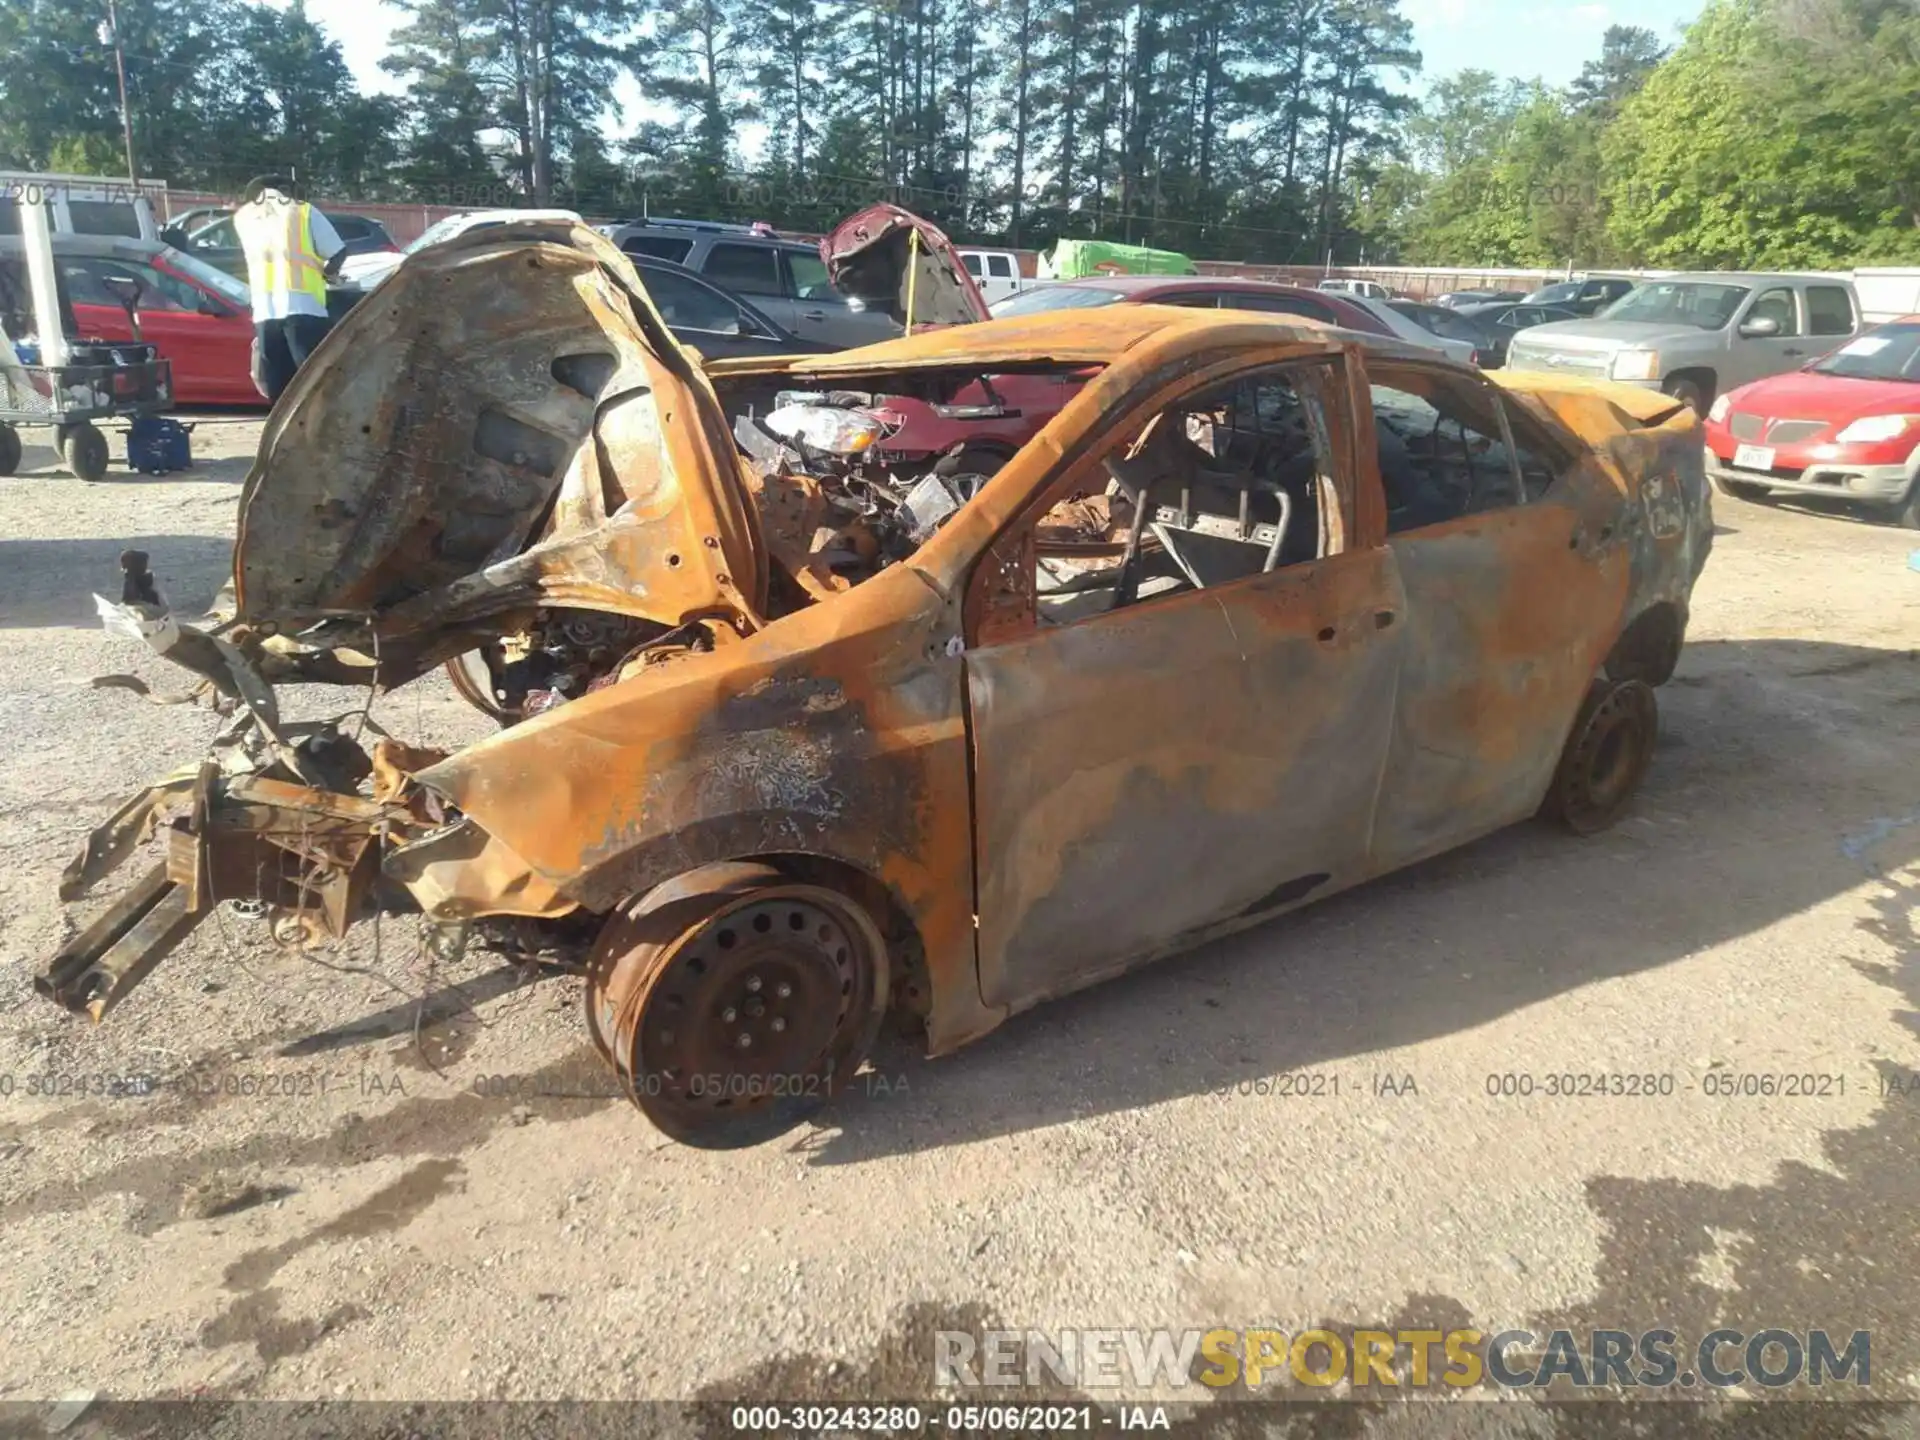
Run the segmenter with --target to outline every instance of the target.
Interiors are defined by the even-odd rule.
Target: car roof
[[[1772,272],[1683,272],[1667,275],[1644,277],[1635,284],[1690,283],[1715,283],[1753,286],[1758,284],[1785,281],[1809,281],[1840,285],[1852,283],[1843,278],[1811,272],[1776,271]],[[1622,277],[1597,277],[1602,278],[1626,278]]]
[[[1176,276],[1121,275],[1076,278],[1052,283],[1079,289],[1096,289],[1130,295],[1146,292],[1171,294],[1228,289],[1280,294],[1315,295],[1316,291],[1301,286],[1234,276]]]
[[[878,369],[959,367],[1008,370],[1056,365],[1112,364],[1131,349],[1148,341],[1194,357],[1218,356],[1222,349],[1337,340],[1385,357],[1430,362],[1446,358],[1432,348],[1286,314],[1137,304],[1120,304],[1087,309],[1044,311],[940,328],[854,350],[799,360],[785,367],[798,374]],[[714,372],[767,368],[750,360],[709,363]]]
[[[578,222],[581,218],[577,212],[561,209],[532,209],[508,207],[494,208],[460,212],[442,218],[434,224],[450,219],[473,222],[498,219],[516,219],[530,221],[571,221]]]
[[[608,227],[616,229],[666,229],[704,233],[727,233],[764,234],[749,224],[734,222],[724,222],[675,217],[649,217],[618,222]]]
[[[636,235],[658,235],[691,240],[708,237],[718,243],[751,243],[809,249],[817,248],[811,243],[794,237],[755,229],[750,226],[723,225],[719,222],[676,222],[660,220],[650,220],[617,224],[604,229],[609,238],[631,238]]]

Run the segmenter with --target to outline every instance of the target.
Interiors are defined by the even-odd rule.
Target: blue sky
[[[1551,85],[1562,85],[1576,77],[1585,61],[1598,55],[1603,33],[1610,24],[1635,25],[1650,29],[1669,47],[1678,41],[1681,23],[1691,21],[1701,9],[1699,0],[1682,0],[1677,4],[1653,0],[1594,0],[1590,3],[1530,3],[1526,0],[1402,0],[1402,10],[1414,24],[1416,42],[1425,60],[1425,80],[1475,66],[1520,79],[1542,78]]]
[[[1425,80],[1473,66],[1521,79],[1539,77],[1554,85],[1566,84],[1599,49],[1602,34],[1610,24],[1639,25],[1651,29],[1669,45],[1677,41],[1680,24],[1697,15],[1701,0],[1577,0],[1571,3],[1542,3],[1538,0],[1402,0],[1403,12],[1414,22],[1416,41],[1425,58]],[[363,90],[398,93],[401,87],[377,68],[400,14],[387,6],[363,0],[353,5],[315,7],[312,13],[320,27],[341,43],[348,62]],[[617,97],[631,104],[638,94]]]

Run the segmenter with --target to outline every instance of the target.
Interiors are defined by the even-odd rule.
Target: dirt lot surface
[[[198,756],[216,726],[209,712],[89,687],[89,676],[127,671],[176,689],[180,674],[99,628],[90,592],[115,593],[117,552],[144,547],[176,608],[204,607],[224,576],[237,493],[258,425],[202,424],[192,477],[81,485],[30,448],[27,475],[0,483],[0,901],[0,1401],[46,1401],[70,1392],[278,1397],[905,1396],[929,1391],[932,1329],[950,1326],[1472,1326],[1873,1330],[1872,1394],[1920,1399],[1920,937],[1920,578],[1905,562],[1920,537],[1841,516],[1725,501],[1681,671],[1661,695],[1664,739],[1631,819],[1594,841],[1526,825],[1265,928],[1028,1014],[960,1055],[933,1063],[890,1041],[867,1089],[817,1127],[751,1152],[712,1155],[667,1144],[612,1094],[585,1040],[574,981],[530,982],[486,952],[429,966],[407,927],[391,922],[318,960],[276,952],[244,917],[206,926],[99,1030],[76,1023],[32,995],[29,976],[72,930],[55,879],[86,831],[136,786]],[[445,744],[487,729],[436,677],[382,701],[374,717],[406,738]],[[1667,1095],[1547,1098],[1549,1075],[1673,1076]],[[30,1093],[132,1074],[164,1079],[154,1096]],[[1834,1076],[1809,1096],[1742,1093],[1743,1076]],[[299,693],[296,714],[355,708],[352,695]]]

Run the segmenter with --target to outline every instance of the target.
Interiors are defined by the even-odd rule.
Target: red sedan
[[[877,448],[881,458],[898,463],[920,462],[965,446],[959,470],[990,472],[1024,445],[1066,405],[1093,371],[1069,375],[1002,375],[971,384],[941,405],[903,395],[878,397],[872,411],[891,428]],[[1018,293],[993,306],[994,318],[1051,310],[1092,308],[1116,303],[1165,304],[1199,308],[1249,310],[1303,317],[1362,333],[1391,336],[1393,332],[1380,319],[1345,296],[1280,284],[1223,277],[1112,276],[1051,284]]]
[[[55,260],[80,339],[131,340],[134,335],[125,310],[101,281],[108,275],[131,276],[143,286],[137,308],[142,335],[171,365],[176,404],[265,405],[251,378],[252,324],[249,286],[222,271],[161,243],[132,238],[58,235],[53,240]]]
[[[1908,527],[1920,528],[1920,316],[1909,316],[1871,330],[1797,371],[1770,377],[1723,394],[1713,403],[1705,429],[1707,471],[1717,489],[1738,499],[1761,500],[1776,492],[1820,495],[1859,502],[1883,510]]]

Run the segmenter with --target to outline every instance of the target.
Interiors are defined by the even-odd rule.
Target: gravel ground
[[[114,590],[118,551],[143,547],[177,608],[205,605],[224,577],[236,499],[258,423],[202,423],[192,477],[81,485],[37,448],[0,495],[0,1070],[1,1400],[46,1402],[67,1393],[313,1398],[896,1396],[928,1392],[934,1328],[1366,1325],[1873,1330],[1873,1396],[1920,1398],[1920,1025],[1920,725],[1920,579],[1904,562],[1920,537],[1839,515],[1726,501],[1681,672],[1662,693],[1663,744],[1632,818],[1589,842],[1526,825],[1293,917],[1028,1014],[962,1054],[933,1063],[896,1044],[876,1058],[876,1082],[816,1127],[750,1152],[712,1155],[667,1144],[606,1090],[581,1028],[573,981],[527,982],[492,954],[429,966],[406,927],[391,922],[316,960],[276,952],[247,920],[205,926],[101,1029],[80,1026],[31,995],[29,976],[74,928],[54,897],[57,874],[85,832],[135,786],[199,755],[216,724],[209,712],[88,688],[91,675],[126,671],[173,689],[179,674],[99,629],[89,593]],[[1486,1077],[1574,1071],[1672,1074],[1665,1098],[1494,1098]],[[425,743],[456,743],[487,728],[435,678],[375,706],[381,724]],[[1709,1074],[1843,1075],[1845,1089],[1810,1098],[1708,1096]],[[133,1074],[175,1081],[157,1097],[29,1096],[32,1077]],[[1282,1098],[1245,1083],[1303,1071],[1338,1079],[1338,1094]],[[538,1095],[476,1094],[485,1076],[532,1077]],[[296,711],[349,708],[338,694],[305,694]]]

